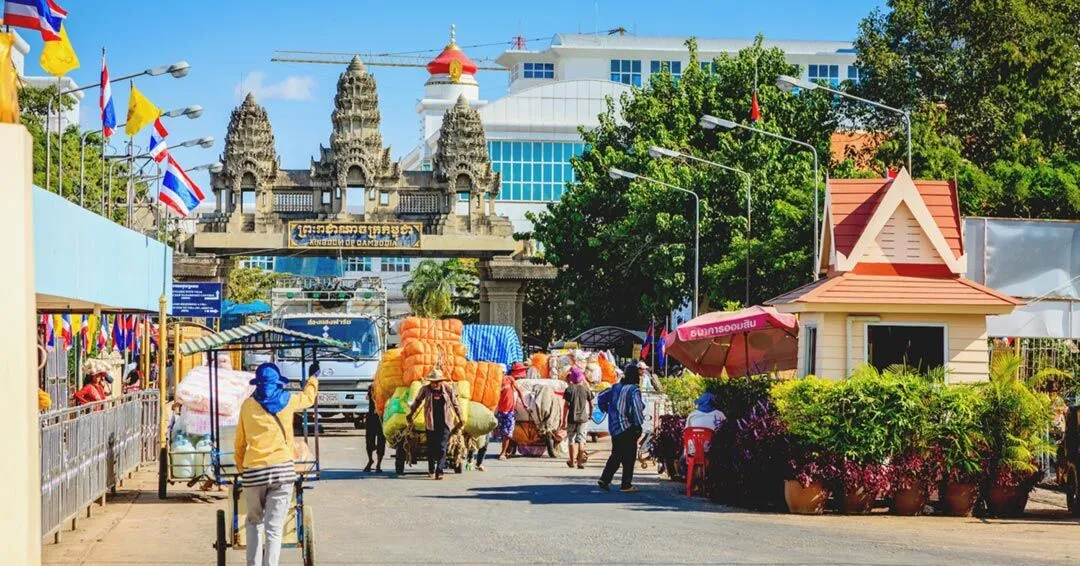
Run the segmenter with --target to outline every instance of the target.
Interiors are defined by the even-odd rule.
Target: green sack
[[[468,401],[468,408],[465,415],[465,427],[464,432],[469,436],[475,438],[483,437],[487,435],[497,427],[497,421],[492,411],[480,403],[473,401]]]

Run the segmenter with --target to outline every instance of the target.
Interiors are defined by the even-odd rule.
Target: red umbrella
[[[702,315],[681,325],[667,337],[665,344],[668,355],[673,356],[687,368],[703,376],[719,376],[725,372],[730,376],[797,369],[798,340],[798,321],[794,315],[781,313],[770,307],[754,306],[735,312],[715,312]]]

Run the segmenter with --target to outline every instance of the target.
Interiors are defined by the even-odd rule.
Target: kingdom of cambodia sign
[[[405,249],[420,248],[422,224],[394,223],[315,222],[311,221],[291,221],[289,225],[288,248],[354,249]]]

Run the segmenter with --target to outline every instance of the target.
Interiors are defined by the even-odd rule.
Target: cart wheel
[[[315,566],[316,562],[316,551],[314,529],[315,529],[313,511],[311,507],[305,505],[303,511],[303,524],[304,534],[302,544],[303,562],[304,566]]]
[[[214,545],[216,552],[218,566],[225,566],[226,562],[226,551],[227,547],[226,536],[226,519],[224,510],[218,510],[216,514],[216,541]]]
[[[463,464],[461,463],[457,463],[453,468],[454,472],[460,475],[463,471]]]
[[[404,449],[402,445],[395,448],[395,472],[399,475],[403,475],[405,470],[405,458]]]
[[[640,465],[641,469],[648,469],[649,465],[648,461],[642,460],[641,462],[640,460]]]

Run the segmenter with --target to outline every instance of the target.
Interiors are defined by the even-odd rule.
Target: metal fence
[[[55,411],[69,407],[71,402],[71,385],[69,381],[69,362],[68,353],[62,347],[46,351],[44,372],[42,388],[51,396],[52,404],[50,410]]]
[[[108,490],[114,488],[121,477],[134,470],[139,464],[156,459],[158,451],[159,417],[158,392],[154,390],[129,394],[122,397],[48,413],[40,417],[40,437],[42,517],[41,529],[44,537],[57,532],[62,524],[74,518],[91,503],[102,498]]]

